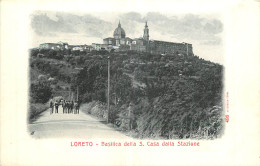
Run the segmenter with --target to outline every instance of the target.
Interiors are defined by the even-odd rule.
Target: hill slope
[[[64,63],[57,72],[57,79],[65,82],[71,85],[71,90],[75,92],[78,87],[79,91],[79,98],[81,103],[86,103],[93,102],[92,106],[96,108],[94,114],[106,118],[107,114],[106,106],[107,96],[107,57],[110,56],[111,62],[111,87],[110,92],[111,110],[110,121],[123,130],[130,130],[133,136],[144,138],[194,138],[198,139],[205,138],[209,139],[220,137],[223,130],[223,122],[222,93],[223,87],[222,83],[223,73],[223,66],[202,59],[196,56],[188,56],[179,54],[167,55],[161,55],[144,53],[140,53],[128,51],[129,52],[114,52],[116,53],[101,52],[81,53],[81,55],[73,56],[60,55],[59,59],[60,63]],[[78,73],[70,74],[70,79],[65,79],[67,74],[72,72],[61,72],[66,69],[69,64],[72,70],[84,67]],[[40,59],[43,61],[49,61],[50,57]],[[89,107],[89,113],[91,113],[91,107]]]

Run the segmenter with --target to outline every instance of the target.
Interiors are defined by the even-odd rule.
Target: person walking
[[[74,110],[74,101],[71,101],[71,112],[74,113],[75,113]]]
[[[50,104],[50,109],[51,107],[50,114],[54,113],[53,112],[53,101],[51,99]]]
[[[70,101],[69,104],[70,109],[70,113],[72,113],[73,108],[72,110],[73,107],[72,106],[72,101]]]
[[[76,102],[75,103],[75,110],[76,114],[79,114],[79,105],[78,101]]]
[[[77,114],[77,109],[76,108],[77,102],[74,102],[73,106],[74,108],[74,114]]]
[[[63,110],[63,114],[66,113],[65,110],[66,112],[65,108],[66,110],[65,104],[65,100],[63,100],[62,105]]]
[[[71,101],[68,101],[68,112],[70,115],[71,111]]]
[[[67,100],[65,105],[66,109],[66,113],[69,114],[69,102]]]
[[[58,110],[59,104],[57,100],[55,103],[55,113],[58,113]]]

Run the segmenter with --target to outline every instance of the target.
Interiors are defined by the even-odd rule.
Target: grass
[[[40,116],[42,112],[46,111],[49,107],[49,105],[48,104],[36,103],[30,103],[30,106],[28,119],[29,123],[32,123],[37,120]]]
[[[105,120],[107,117],[107,110],[105,105],[98,101],[91,101],[93,102],[82,104],[80,108],[83,112],[84,112],[88,114],[90,114],[94,116],[100,118],[98,119]]]

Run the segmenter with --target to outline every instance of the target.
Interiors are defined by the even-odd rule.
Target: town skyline
[[[183,15],[178,17],[152,12],[144,14],[133,12],[121,14],[106,14],[101,13],[87,14],[81,14],[54,12],[36,12],[31,15],[31,26],[33,33],[33,41],[32,46],[37,47],[43,43],[56,43],[60,41],[69,43],[71,45],[81,45],[85,44],[90,45],[93,43],[103,43],[103,38],[112,37],[113,35],[114,28],[116,28],[119,21],[126,32],[127,37],[138,38],[142,36],[145,22],[147,21],[149,27],[151,40],[158,40],[181,43],[183,42],[192,44],[194,53],[200,57],[208,60],[222,64],[224,63],[223,52],[223,47],[221,37],[223,33],[223,26],[221,21],[214,16],[203,17],[198,15],[191,15],[193,14]]]

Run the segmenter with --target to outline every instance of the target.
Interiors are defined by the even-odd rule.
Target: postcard
[[[113,1],[2,1],[1,10],[1,165],[8,165],[133,165],[260,165],[259,101],[260,97],[260,57],[259,40],[260,10],[258,1],[195,1]]]

